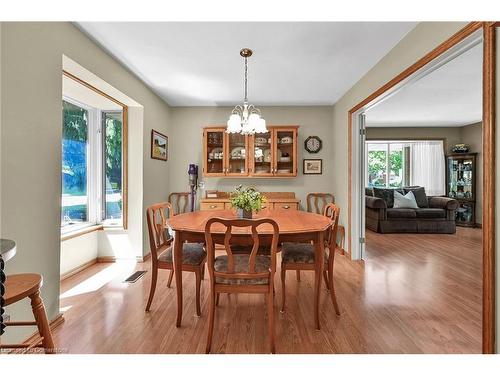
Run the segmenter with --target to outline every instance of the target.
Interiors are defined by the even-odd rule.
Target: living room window
[[[442,140],[417,140],[405,141],[371,140],[366,142],[365,157],[365,182],[367,187],[395,188],[405,186],[416,185],[425,187],[429,195],[445,195],[444,145]]]
[[[68,97],[64,97],[62,103],[63,120],[62,129],[62,187],[61,210],[61,230],[62,234],[93,225],[101,224],[106,225],[123,226],[123,111],[114,109],[109,111],[101,108],[97,108]]]

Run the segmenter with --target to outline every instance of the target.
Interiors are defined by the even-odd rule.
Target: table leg
[[[314,313],[316,329],[320,330],[319,310],[320,290],[321,292],[322,275],[324,264],[324,232],[319,232],[315,241],[315,258],[316,262],[315,267],[315,288],[314,309]]]
[[[173,257],[174,267],[174,272],[176,285],[177,301],[177,314],[176,327],[180,327],[182,319],[183,302],[182,287],[182,248],[181,233],[176,231],[174,239]]]

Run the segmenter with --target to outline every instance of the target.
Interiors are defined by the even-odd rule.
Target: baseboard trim
[[[59,313],[54,319],[49,322],[49,324],[51,332],[65,321],[64,317],[62,313]],[[23,344],[27,344],[29,345],[39,340],[40,336],[38,332],[34,332],[33,334],[26,339],[23,343]]]
[[[79,266],[74,268],[67,272],[63,273],[60,277],[60,281],[62,281],[86,269],[90,267],[98,262],[98,260],[99,259],[95,258]]]
[[[97,263],[114,263],[118,261],[125,260],[130,260],[135,258],[118,258],[114,256],[103,256],[101,257],[97,257]],[[137,256],[136,255],[135,260],[139,262],[144,262],[149,259],[151,255],[150,253],[145,256]]]

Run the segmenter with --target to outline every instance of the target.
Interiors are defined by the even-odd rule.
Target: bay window
[[[63,234],[78,229],[97,224],[123,226],[123,111],[114,109],[110,111],[90,106],[68,97],[64,97],[62,103],[63,120],[62,129],[62,187],[61,210],[61,230]]]

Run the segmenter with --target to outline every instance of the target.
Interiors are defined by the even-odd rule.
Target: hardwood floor
[[[378,234],[367,231],[367,261],[354,262],[341,255],[335,257],[335,286],[342,316],[337,318],[327,291],[323,288],[320,305],[322,331],[314,330],[313,301],[313,272],[302,272],[301,282],[296,281],[295,273],[287,272],[287,311],[282,315],[277,307],[281,297],[280,280],[276,276],[275,316],[277,353],[481,353],[481,229],[458,228],[456,235],[410,234]],[[122,283],[135,270],[150,269],[150,262],[136,264],[122,262],[111,264],[98,264],[62,282],[61,309],[64,313],[66,321],[53,331],[56,345],[70,353],[204,353],[207,324],[207,280],[202,281],[202,318],[195,317],[195,295],[194,275],[184,274],[184,316],[182,328],[175,328],[176,309],[175,288],[167,288],[168,272],[160,272],[155,298],[149,313],[144,311],[149,289],[150,272],[133,284]],[[212,350],[216,353],[266,353],[268,349],[266,307],[264,299],[261,295],[222,295],[217,308]]]

